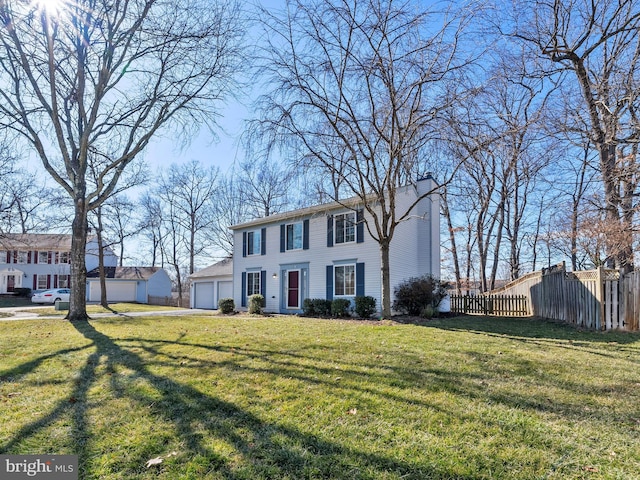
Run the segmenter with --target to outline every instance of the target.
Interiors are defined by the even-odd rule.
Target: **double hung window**
[[[261,272],[247,272],[247,297],[250,297],[252,295],[261,293],[261,288],[260,282]]]
[[[355,227],[356,223],[356,216],[355,212],[348,212],[350,213],[340,214],[335,216],[335,243],[340,244],[352,242],[355,242],[356,238],[356,231]]]
[[[355,271],[355,265],[339,265],[334,267],[334,296],[351,296],[355,295],[356,286]]]
[[[247,255],[261,255],[261,230],[256,230],[247,233]]]
[[[303,248],[303,225],[300,221],[300,223],[288,224],[286,226],[286,250],[295,250]]]

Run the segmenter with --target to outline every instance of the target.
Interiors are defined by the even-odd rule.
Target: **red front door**
[[[13,275],[8,275],[7,278],[7,293],[10,293],[14,292],[15,286],[15,276]]]
[[[288,271],[287,294],[287,308],[299,308],[299,270]]]

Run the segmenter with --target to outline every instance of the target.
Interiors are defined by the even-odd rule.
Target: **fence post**
[[[604,329],[605,307],[604,282],[604,266],[599,266],[596,271],[597,272],[596,279],[596,299],[598,303],[598,312],[599,318],[596,318],[595,327],[596,329],[600,330]]]

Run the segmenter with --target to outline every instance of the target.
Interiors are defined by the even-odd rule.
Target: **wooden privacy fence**
[[[621,275],[619,271],[602,268],[588,271],[567,272],[564,263],[556,266],[526,275],[502,288],[488,293],[489,298],[498,295],[527,296],[527,314],[567,322],[585,328],[595,330],[621,330],[636,331],[640,330],[640,271]]]
[[[501,316],[528,316],[529,312],[527,295],[498,295],[454,296],[450,296],[452,312],[468,314],[496,315]]]

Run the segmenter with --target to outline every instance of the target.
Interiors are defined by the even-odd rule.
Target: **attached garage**
[[[233,298],[232,267],[232,258],[227,258],[219,262],[194,273],[190,276],[191,284],[190,298],[191,308],[210,309],[217,309],[219,299],[224,298]]]
[[[231,281],[220,281],[218,284],[218,299],[229,298],[233,298],[233,282]]]
[[[212,309],[216,308],[215,299],[215,282],[211,281],[212,282],[200,282],[194,283],[194,298],[193,300],[194,308],[205,309]]]

